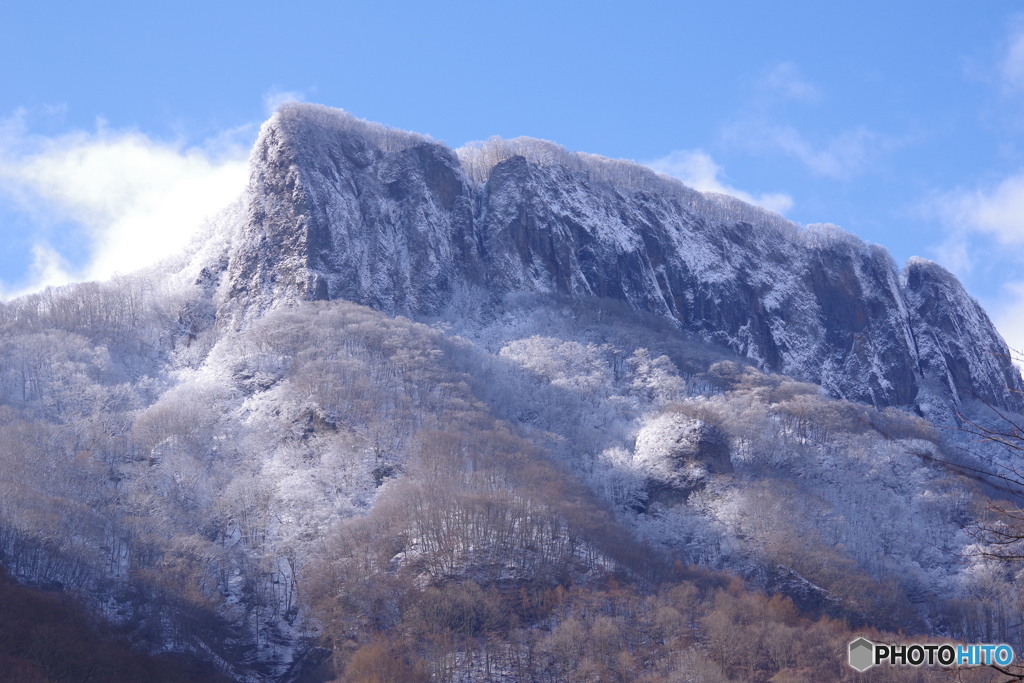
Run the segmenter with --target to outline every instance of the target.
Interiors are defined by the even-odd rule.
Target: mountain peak
[[[425,135],[393,128],[359,118],[344,110],[311,103],[291,102],[282,105],[261,127],[261,138],[270,131],[275,131],[285,139],[288,144],[305,151],[326,147],[336,147],[345,140],[359,139],[368,147],[385,152],[394,152],[420,144],[437,144],[432,139]]]
[[[437,316],[462,297],[499,302],[508,295],[523,293],[614,300],[673,321],[681,329],[747,357],[763,368],[820,384],[832,395],[882,406],[954,405],[974,397],[997,405],[1018,405],[1010,389],[1024,388],[1005,354],[1005,345],[982,310],[948,271],[921,259],[912,259],[901,274],[886,250],[829,225],[802,229],[776,214],[723,195],[704,194],[637,164],[569,151],[553,142],[528,138],[473,143],[454,151],[423,135],[394,130],[321,105],[288,104],[265,123],[253,154],[246,212],[227,266],[227,288],[220,315],[237,319],[301,299],[348,299],[390,313]]]

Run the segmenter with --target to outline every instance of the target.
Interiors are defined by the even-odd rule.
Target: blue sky
[[[985,305],[1013,346],[1024,347],[1024,115],[1024,5],[1007,0],[849,3],[680,2],[618,3],[547,1],[508,3],[174,3],[153,7],[135,3],[6,3],[0,11],[0,285],[7,295],[48,284],[127,271],[181,246],[199,221],[237,193],[245,179],[244,154],[275,101],[299,98],[342,108],[364,118],[425,133],[454,146],[495,135],[544,137],[576,150],[641,161],[705,189],[720,189],[766,205],[803,224],[830,222],[889,248],[898,262],[917,254],[947,265]]]

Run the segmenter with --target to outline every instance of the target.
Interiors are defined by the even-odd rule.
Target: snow
[[[995,595],[1015,579],[983,562],[958,563],[972,542],[965,531],[984,495],[972,484],[933,463],[953,457],[955,444],[915,417],[840,399],[919,408],[939,423],[956,409],[980,410],[970,393],[998,404],[1019,379],[992,353],[1006,349],[983,311],[947,271],[922,259],[911,259],[901,275],[887,253],[830,225],[800,229],[778,216],[724,196],[701,194],[634,164],[580,154],[537,140],[491,141],[453,152],[424,136],[387,129],[324,107],[290,104],[265,124],[253,155],[251,187],[183,254],[128,280],[51,292],[3,306],[0,430],[10,444],[0,476],[0,554],[23,580],[64,582],[95,593],[106,614],[140,619],[140,606],[120,596],[142,563],[201,558],[213,612],[238,630],[223,642],[189,642],[216,658],[236,646],[250,659],[233,663],[238,680],[287,676],[316,627],[296,597],[298,575],[338,524],[368,513],[405,469],[426,427],[470,430],[460,419],[485,413],[603,496],[623,525],[681,559],[762,577],[784,566],[806,586],[849,599],[821,567],[849,567],[852,578],[896,584],[904,594]],[[731,464],[678,455],[697,426],[719,429]],[[412,536],[392,564],[424,562],[426,538]],[[167,648],[183,647],[170,612],[154,616]],[[34,497],[75,502],[62,518],[46,516]],[[49,555],[19,550],[46,530]],[[470,542],[457,567],[464,569],[487,549]],[[611,569],[613,562],[588,547],[589,561]],[[433,328],[393,315],[399,313],[434,322]],[[986,452],[988,463],[1009,463],[1005,455]],[[502,578],[515,578],[518,567],[509,563]],[[668,483],[680,496],[656,495]]]

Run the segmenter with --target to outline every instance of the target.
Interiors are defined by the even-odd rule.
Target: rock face
[[[935,264],[915,258],[901,273],[886,251],[832,227],[799,228],[778,216],[727,197],[700,193],[634,164],[570,153],[548,142],[525,140],[493,142],[455,152],[424,137],[358,121],[341,111],[296,103],[283,108],[265,124],[252,155],[247,216],[236,237],[227,262],[219,315],[236,322],[271,307],[299,299],[346,298],[390,313],[440,315],[452,300],[470,294],[495,299],[518,292],[609,298],[674,320],[681,328],[754,360],[763,368],[820,384],[832,395],[882,406],[952,406],[971,398],[1019,410],[1021,378],[1006,356],[1006,346],[981,308],[948,272]]]
[[[647,505],[659,504],[669,506],[683,502],[690,493],[704,487],[710,475],[731,473],[733,469],[729,449],[728,439],[720,429],[703,421],[668,412],[651,420],[638,432],[633,459],[647,472]]]

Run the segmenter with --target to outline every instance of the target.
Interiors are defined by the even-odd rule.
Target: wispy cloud
[[[749,203],[755,204],[779,213],[784,213],[793,207],[793,198],[785,193],[768,193],[753,195],[726,184],[723,180],[723,168],[715,163],[711,156],[701,150],[676,150],[664,157],[644,164],[654,170],[676,178],[692,188],[705,192],[713,192],[731,195]]]
[[[973,269],[973,261],[970,241],[967,234],[962,230],[954,230],[949,232],[942,242],[927,249],[930,256],[936,261],[960,277],[966,277]]]
[[[815,175],[833,179],[846,180],[861,174],[886,152],[896,146],[896,141],[863,127],[842,132],[818,143],[813,142],[793,126],[769,123],[762,121],[742,121],[722,128],[722,137],[726,142],[748,151],[762,153],[780,153],[799,162]]]
[[[970,190],[957,190],[937,195],[932,199],[933,209],[948,224],[957,230],[990,235],[1001,245],[1014,246],[1024,244],[1024,171],[1010,176],[989,187]]]
[[[809,104],[818,102],[821,98],[821,92],[817,87],[804,78],[795,64],[788,62],[784,62],[772,66],[764,73],[758,83],[762,90],[783,98]]]
[[[970,187],[936,190],[925,196],[919,204],[919,214],[944,228],[942,241],[930,250],[935,257],[959,276],[972,278],[998,288],[986,296],[986,308],[1011,349],[1024,353],[1024,281],[1019,279],[1024,252],[1024,168],[1017,168]],[[1005,39],[998,47],[998,53],[982,67],[975,67],[973,76],[986,83],[996,92],[1016,103],[1024,93],[1024,14],[1011,20]]]
[[[789,122],[795,110],[825,103],[825,92],[804,76],[798,66],[790,61],[768,65],[758,76],[749,92],[742,112],[719,129],[720,142],[729,145],[733,150],[774,157],[787,157],[797,162],[813,175],[834,180],[849,180],[866,172],[887,153],[903,143],[898,139],[875,131],[863,125],[824,134],[811,134]]]
[[[77,131],[53,137],[35,136],[28,131],[23,112],[0,124],[0,191],[36,228],[29,282],[3,284],[5,295],[78,280],[101,279],[147,266],[183,248],[205,220],[239,195],[246,181],[247,149],[218,138],[207,146],[189,147],[181,144],[160,142],[134,131],[113,131],[100,124],[94,132]],[[71,230],[78,241],[85,244],[86,254],[60,254],[52,244],[69,240],[55,240],[54,229]],[[73,269],[68,262],[85,263]]]
[[[57,251],[44,242],[37,242],[32,246],[31,253],[32,258],[29,268],[29,277],[28,284],[22,287],[22,291],[15,291],[10,294],[15,295],[44,288],[48,286],[58,286],[72,281],[76,279],[71,268],[64,257],[60,255]]]
[[[268,116],[276,112],[278,108],[285,104],[295,102],[305,102],[307,94],[306,91],[291,90],[287,90],[276,88],[272,88],[264,94],[263,101],[265,111]]]
[[[1019,249],[1024,243],[1024,170],[985,186],[968,189],[961,188],[931,193],[919,203],[919,215],[944,227],[944,239],[930,249],[935,258],[962,278],[974,272],[979,253],[986,254],[987,267],[995,261],[1004,262],[1020,261]]]
[[[992,309],[994,322],[997,328],[1004,337],[1011,351],[1018,361],[1024,360],[1024,281],[1012,281],[1004,284],[1001,299]]]
[[[1007,91],[1024,91],[1024,21],[1018,19],[1012,28],[1006,46],[1005,52],[999,65],[999,74],[1002,85]]]

